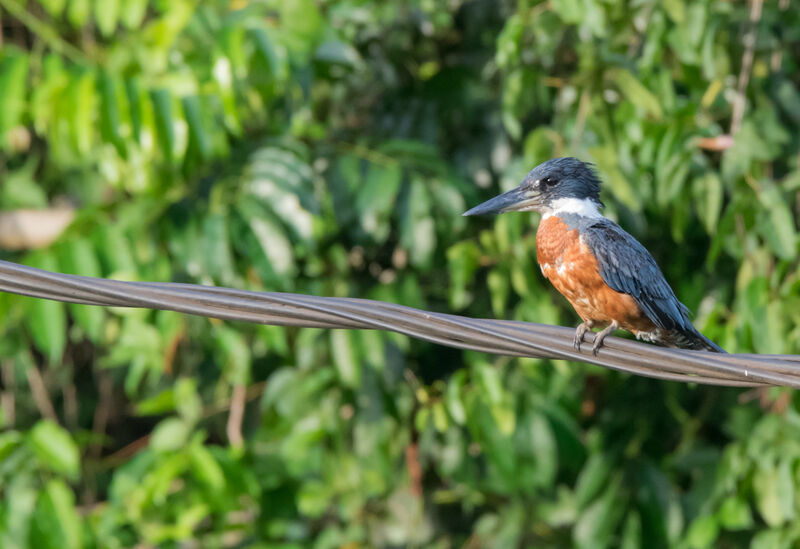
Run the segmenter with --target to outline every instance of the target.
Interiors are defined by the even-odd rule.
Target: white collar
[[[603,217],[596,202],[589,198],[563,198],[552,201],[548,209],[543,216],[543,220],[555,215],[558,216],[565,214],[573,214],[584,217],[591,218],[599,218]]]

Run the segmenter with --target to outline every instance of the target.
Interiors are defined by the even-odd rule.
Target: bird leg
[[[586,332],[590,330],[595,324],[593,320],[586,320],[577,326],[573,342],[573,346],[576,351],[580,352],[581,343],[583,342]]]
[[[604,339],[610,334],[619,329],[619,325],[616,320],[612,320],[612,322],[605,328],[601,331],[595,335],[594,342],[592,347],[592,351],[595,356],[598,354],[598,350],[603,344]]]

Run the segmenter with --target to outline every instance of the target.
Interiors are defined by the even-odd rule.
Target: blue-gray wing
[[[678,300],[652,256],[636,239],[610,220],[603,219],[580,231],[584,241],[596,257],[602,279],[614,290],[631,296],[651,321],[661,329],[695,332],[688,315],[688,309]]]

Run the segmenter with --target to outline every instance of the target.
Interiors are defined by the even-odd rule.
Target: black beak
[[[473,208],[462,214],[463,216],[484,215],[494,215],[511,211],[515,211],[535,209],[539,204],[540,194],[527,186],[520,185],[516,188],[495,197]]]

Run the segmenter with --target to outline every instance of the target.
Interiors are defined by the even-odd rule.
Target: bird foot
[[[590,330],[594,325],[593,321],[588,320],[581,323],[576,329],[576,330],[573,342],[573,346],[576,351],[580,352],[581,344],[583,342],[586,332]]]
[[[596,357],[600,348],[603,344],[604,339],[610,334],[619,329],[619,325],[617,321],[612,321],[611,324],[595,335],[594,342],[592,348],[592,353]]]

